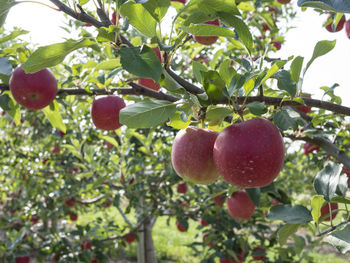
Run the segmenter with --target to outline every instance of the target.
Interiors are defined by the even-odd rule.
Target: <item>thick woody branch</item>
[[[106,195],[101,195],[97,197],[92,199],[84,200],[77,200],[77,202],[84,205],[88,205],[96,203],[103,199],[105,196]]]
[[[205,91],[192,84],[187,81],[179,76],[169,68],[166,68],[167,73],[177,82],[189,92],[196,95],[196,94],[200,94],[204,92]]]
[[[317,136],[312,137],[312,138],[304,136],[303,137],[289,136],[288,137],[294,140],[302,140],[319,146],[324,150],[330,155],[334,157],[337,160],[342,163],[349,169],[350,169],[350,158],[345,152],[341,150],[335,145],[331,142],[325,138]]]

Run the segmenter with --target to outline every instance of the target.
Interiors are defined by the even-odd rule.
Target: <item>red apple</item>
[[[19,263],[29,263],[30,261],[30,257],[28,256],[18,256],[14,259],[17,260],[14,262]]]
[[[160,62],[162,63],[162,58],[161,53],[159,49],[160,48],[154,47],[156,48],[152,48],[156,54]]]
[[[112,149],[114,146],[114,145],[108,142],[105,142],[105,147],[107,151],[108,149],[108,151]]]
[[[262,26],[262,31],[264,32],[272,30],[271,29],[269,25],[265,23],[263,23]]]
[[[279,3],[282,4],[286,4],[290,3],[291,0],[275,0]]]
[[[332,17],[332,22],[326,26],[326,29],[330,32],[337,32],[343,29],[343,28],[346,20],[344,15],[339,21],[336,28],[334,30],[333,26],[335,15],[333,14],[329,14],[327,20]]]
[[[208,221],[205,220],[201,218],[200,221],[200,223],[204,226],[208,226]]]
[[[329,204],[327,203],[321,207],[321,217],[322,221],[330,221],[330,215]],[[331,203],[330,206],[331,206],[332,216],[331,216],[333,221],[334,217],[335,218],[338,212],[339,211],[334,211],[338,209],[338,204],[336,203]],[[324,218],[324,216],[326,216],[329,215],[328,217]]]
[[[253,250],[253,254],[252,256],[255,261],[264,260],[266,258],[265,253],[265,248],[258,246],[259,247],[255,247]],[[255,253],[259,255],[255,255],[254,256],[254,252],[257,252]]]
[[[180,232],[187,232],[187,228],[185,228],[185,227],[181,225],[179,221],[177,221],[176,224],[177,227]]]
[[[213,147],[218,134],[217,132],[206,130],[191,126],[183,130],[179,131],[175,138],[172,149],[171,158],[173,167],[179,176],[188,181],[197,184],[207,185],[215,181],[219,175],[213,160]]]
[[[308,142],[304,144],[303,149],[305,155],[307,155],[315,151],[321,150],[319,149],[321,148],[317,145],[315,145],[311,143]]]
[[[111,20],[112,24],[116,25],[116,12],[115,10],[112,14],[112,19]]]
[[[155,83],[153,79],[145,78],[142,78],[138,79],[138,84],[144,87],[148,88],[152,90],[159,91],[161,87],[159,83]]]
[[[238,253],[238,257],[236,261],[232,256],[228,255],[227,254],[225,258],[221,258],[220,260],[220,263],[242,263],[244,259],[243,256],[243,251],[240,249]]]
[[[33,224],[36,224],[39,220],[39,218],[35,216],[33,216],[30,218],[30,222]]]
[[[215,142],[214,149],[214,160],[217,168],[220,174],[227,183],[245,188],[262,187],[269,185],[278,175],[282,167],[284,159],[284,146],[283,139],[277,127],[268,120],[259,118],[255,118],[250,120],[228,126],[220,133]]]
[[[215,205],[219,206],[223,206],[223,204],[224,204],[226,200],[226,196],[222,194],[220,195],[218,195],[214,197],[214,201]]]
[[[57,146],[55,146],[51,149],[51,153],[54,154],[59,154],[60,152],[60,148]]]
[[[78,217],[78,215],[74,213],[72,214],[70,214],[70,220],[73,221],[77,221]]]
[[[76,201],[77,200],[73,197],[71,197],[71,198],[65,201],[65,204],[69,207],[73,207],[75,205]]]
[[[345,24],[345,29],[346,35],[349,39],[350,37],[350,19],[346,21]]]
[[[92,248],[92,244],[90,240],[83,240],[81,246],[80,246],[82,250],[91,250]]]
[[[10,90],[14,98],[19,104],[28,109],[33,110],[38,110],[50,105],[55,98],[57,93],[57,83],[56,79],[52,73],[49,69],[44,69],[32,74],[26,74],[23,69],[19,65],[13,72],[9,84]]]
[[[199,43],[205,45],[211,45],[215,43],[218,39],[218,37],[216,36],[194,36],[194,39]],[[220,24],[219,20],[217,19],[209,21],[203,23],[205,24],[212,25],[214,25],[219,26]]]
[[[94,258],[95,259],[92,259],[91,263],[99,263],[98,259]]]
[[[281,42],[273,41],[270,43],[277,49],[275,50],[280,50],[281,48]]]
[[[124,237],[126,238],[124,238],[127,243],[131,243],[135,241],[136,239],[136,235],[133,233],[129,233]]]
[[[110,200],[106,200],[106,202],[104,204],[105,207],[107,208],[111,206],[111,201]]]
[[[187,184],[185,183],[181,183],[183,184],[178,184],[177,187],[177,192],[180,193],[185,194],[187,191]]]
[[[119,114],[120,110],[126,106],[124,100],[118,96],[110,95],[95,100],[92,104],[91,110],[91,114],[92,120],[95,126],[100,129],[105,130],[114,130],[119,128],[123,125],[119,121]]]
[[[249,196],[245,191],[241,190],[236,190],[227,200],[228,211],[232,218],[237,219],[248,219],[253,215],[255,208],[255,206]]]

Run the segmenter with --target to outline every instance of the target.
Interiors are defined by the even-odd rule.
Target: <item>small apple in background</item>
[[[321,150],[319,149],[321,148],[317,145],[311,144],[313,143],[306,142],[303,147],[304,154],[307,155],[315,151]]]
[[[98,259],[94,258],[95,259],[92,259],[91,263],[99,263]]]
[[[155,83],[153,79],[145,78],[142,78],[138,79],[138,84],[142,86],[150,89],[155,91],[159,91],[161,87],[159,83]]]
[[[225,258],[221,258],[220,260],[220,263],[242,263],[244,260],[244,255],[242,250],[240,249],[239,249],[237,257],[237,260],[235,260],[232,256],[228,255],[227,254]]]
[[[107,208],[111,206],[111,201],[110,200],[106,200],[104,204],[105,207]]]
[[[114,146],[114,145],[108,142],[105,142],[105,147],[107,151],[108,149],[108,151],[112,149]]]
[[[65,203],[68,207],[72,207],[75,206],[76,202],[76,201],[75,197],[71,197],[71,198],[65,201]]]
[[[279,3],[282,4],[286,4],[290,3],[291,0],[275,0]]]
[[[228,211],[232,218],[237,219],[244,219],[246,220],[250,218],[253,214],[255,209],[255,205],[254,204],[247,193],[245,191],[241,190],[236,190],[227,200]]]
[[[116,25],[116,12],[115,10],[112,14],[112,16],[111,20],[112,24]],[[119,17],[120,19],[120,14]]]
[[[131,243],[135,241],[136,239],[136,234],[134,233],[128,233],[124,238],[127,243]]]
[[[226,196],[222,194],[220,195],[218,195],[213,198],[214,202],[216,206],[223,206],[223,204],[224,204],[226,200]]]
[[[81,246],[80,246],[82,250],[91,250],[92,248],[92,244],[90,240],[83,240]]]
[[[271,29],[269,25],[265,23],[263,23],[262,26],[262,31],[264,32],[272,30]]]
[[[185,4],[186,2],[186,0],[171,0],[169,1],[175,2],[179,2]]]
[[[216,36],[194,36],[194,39],[199,43],[205,45],[211,45],[215,43],[218,39],[218,37]],[[219,20],[217,19],[209,21],[202,23],[205,24],[210,25],[214,25],[219,26],[220,24]]]
[[[187,191],[187,184],[185,183],[181,183],[183,184],[178,184],[177,187],[177,192],[183,194],[185,194]]]
[[[270,43],[275,47],[277,51],[281,49],[281,42],[273,41]]]
[[[205,220],[201,218],[200,220],[200,224],[204,226],[208,226],[208,221]]]
[[[36,224],[39,220],[39,218],[35,216],[32,216],[30,219],[31,224]]]
[[[273,200],[271,204],[273,206],[281,204],[278,200],[274,199]]]
[[[71,221],[77,221],[78,217],[78,215],[74,213],[71,213],[73,214],[69,214],[71,215],[69,216]]]
[[[284,143],[280,132],[277,127],[268,120],[259,118],[253,119],[231,125],[222,130],[215,142],[213,154],[215,163],[218,170],[223,179],[230,184],[244,188],[261,187],[269,185],[277,176],[282,168],[284,160]]]
[[[253,250],[253,254],[252,256],[255,261],[263,260],[267,257],[266,256],[265,248],[258,246],[259,247],[255,247]],[[254,252],[258,252],[256,253],[260,255],[254,255]]]
[[[57,146],[55,146],[51,149],[51,153],[54,154],[59,154],[60,152],[60,148]]]
[[[15,258],[15,262],[18,263],[29,263],[30,261],[30,257],[28,256],[18,256]]]
[[[192,61],[197,61],[201,63],[202,64],[208,64],[209,62],[209,61],[208,57],[204,57],[200,55],[192,59]]]
[[[330,221],[330,213],[329,204],[327,203],[321,207],[321,220],[324,221]],[[331,216],[333,221],[334,217],[335,218],[338,212],[339,211],[335,211],[338,209],[338,203],[331,203],[330,206],[331,206],[332,216]],[[328,217],[324,218],[324,216],[326,216],[329,215]]]
[[[350,19],[346,21],[345,24],[345,29],[346,35],[349,39],[350,37]]]
[[[185,227],[181,225],[179,221],[176,221],[176,225],[179,231],[182,232],[187,232],[187,228],[185,228]]]
[[[325,28],[330,32],[337,32],[343,29],[345,22],[346,20],[344,15],[339,21],[336,28],[334,29],[333,30],[333,25],[335,17],[335,14],[329,14],[327,20],[328,21],[331,17],[332,19],[331,23],[326,26]]]
[[[33,110],[38,110],[50,105],[55,98],[58,90],[57,87],[57,82],[55,77],[52,72],[48,69],[44,69],[32,74],[26,74],[22,68],[19,65],[13,72],[9,82],[9,87],[12,94],[14,98],[19,104],[28,109]]]
[[[126,105],[123,99],[117,96],[111,95],[94,100],[91,109],[91,114],[92,120],[95,126],[100,129],[105,130],[114,130],[119,128],[123,125],[119,121],[119,114],[120,110],[126,106]]]
[[[206,185],[212,183],[217,179],[219,175],[213,160],[213,149],[215,141],[219,133],[210,130],[206,130],[191,126],[179,131],[176,136],[172,147],[171,158],[172,164],[174,169],[179,176],[185,180],[197,184]]]

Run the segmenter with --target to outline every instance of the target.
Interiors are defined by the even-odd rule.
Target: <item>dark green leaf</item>
[[[156,36],[156,28],[157,22],[153,17],[143,5],[132,2],[129,1],[121,6],[120,11],[122,15],[128,18],[130,24],[135,27],[138,31],[147,37],[151,38],[155,36]]]
[[[295,233],[296,233],[299,227],[299,224],[284,224],[278,231],[278,241],[281,246],[283,246],[286,242],[289,237]]]
[[[313,220],[310,212],[306,207],[299,205],[292,206],[290,205],[276,205],[271,208],[269,213],[266,217],[270,220],[281,220],[288,224],[300,224],[307,223]]]
[[[130,128],[149,128],[154,127],[168,120],[175,114],[176,110],[176,104],[167,101],[146,99],[144,100],[127,106],[120,111],[120,122]]]
[[[243,87],[244,84],[246,80],[247,76],[248,75],[241,75],[237,73],[232,78],[229,86],[227,90],[228,99],[229,98],[231,98],[233,94]]]
[[[170,5],[170,0],[150,0],[143,4],[143,5],[152,16],[152,17],[158,21],[162,21],[161,20],[165,15]]]
[[[249,188],[247,189],[246,190],[246,191],[256,207],[259,207],[260,197],[260,192],[261,192],[260,188]]]
[[[253,102],[246,105],[246,106],[250,111],[252,113],[255,115],[261,115],[267,112],[267,108],[265,106],[264,102]]]
[[[207,72],[201,71],[202,84],[207,94],[209,99],[213,100],[217,100],[221,98],[223,94],[222,92],[225,87],[225,83],[221,78],[218,72],[214,71],[209,71]]]
[[[202,83],[202,78],[201,71],[206,72],[208,71],[207,67],[199,62],[197,61],[192,61],[192,70],[194,75],[196,79],[199,83]]]
[[[312,7],[318,9],[320,9],[331,12],[335,12],[350,13],[350,2],[347,0],[298,0],[298,5],[301,7]]]
[[[12,66],[10,62],[5,58],[4,57],[0,57],[0,74],[8,76],[10,76],[12,72]]]
[[[279,128],[282,130],[287,130],[290,128],[296,129],[298,126],[299,114],[292,110],[286,109],[284,109],[274,114],[273,119],[273,121],[277,126]]]
[[[291,78],[294,82],[298,83],[300,75],[302,68],[304,58],[300,56],[297,56],[293,61],[290,68],[290,72]]]
[[[276,77],[277,77],[278,82],[277,84],[279,89],[287,91],[290,95],[292,97],[294,97],[296,95],[296,91],[297,87],[296,88],[296,83],[292,80],[289,72],[285,70],[281,70],[274,75]]]
[[[89,38],[85,38],[78,41],[70,39],[65,42],[61,43],[54,44],[46,46],[40,47],[34,52],[22,66],[22,69],[27,73],[34,73],[45,68],[52,67],[62,62],[67,55],[75,50],[96,44],[96,43]]]
[[[0,0],[0,28],[4,25],[7,15],[11,7],[15,6],[16,4],[20,3],[13,0]]]
[[[220,63],[219,69],[219,73],[221,77],[225,82],[228,87],[232,78],[236,73],[235,69],[231,66],[231,62],[233,62],[229,59],[225,59],[222,63]]]
[[[206,113],[206,119],[209,121],[219,120],[223,120],[226,116],[228,116],[232,114],[232,110],[228,108],[218,107],[217,108],[213,108],[208,110]]]
[[[124,47],[119,50],[120,57],[121,57],[120,61],[124,69],[131,73],[143,78],[150,78],[157,82],[159,81],[162,71],[162,67],[158,57],[153,50],[153,49],[145,45],[141,49],[137,47]]]
[[[337,196],[336,191],[338,185],[340,180],[341,166],[337,164],[333,163],[328,163],[316,176],[314,180],[314,186],[315,190],[318,195],[322,195],[326,201],[330,201],[333,197]]]
[[[339,250],[340,252],[344,254],[350,251],[350,223],[349,223],[341,230],[335,231],[330,234],[329,236],[325,238],[325,241],[329,243]]]

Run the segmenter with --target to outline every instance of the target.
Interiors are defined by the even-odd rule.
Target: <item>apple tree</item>
[[[0,27],[0,105],[3,113],[0,120],[1,150],[0,240],[0,259],[5,262],[29,262],[31,258],[56,262],[106,262],[137,240],[137,262],[158,262],[157,248],[152,239],[152,229],[160,216],[174,219],[178,231],[185,232],[190,224],[197,224],[198,234],[189,242],[194,254],[202,262],[300,262],[315,247],[327,241],[344,254],[350,250],[348,181],[350,176],[349,125],[350,108],[342,106],[342,99],[334,93],[337,85],[323,88],[324,100],[313,99],[303,84],[303,78],[315,59],[330,52],[336,45],[335,41],[322,40],[316,43],[311,59],[306,62],[303,57],[293,54],[286,58],[277,58],[274,52],[283,47],[286,22],[296,16],[290,1],[164,0],[68,1],[50,0],[52,7],[68,20],[64,28],[72,35],[63,42],[39,47],[23,41],[22,35],[31,33],[17,28],[8,32]],[[299,6],[315,8],[320,13],[331,13],[325,27],[333,33],[344,27],[348,36],[350,27],[343,14],[350,12],[348,1],[298,0]],[[0,26],[4,26],[9,9],[22,2],[11,0],[0,0]],[[107,213],[114,208],[124,221],[120,222]]]

